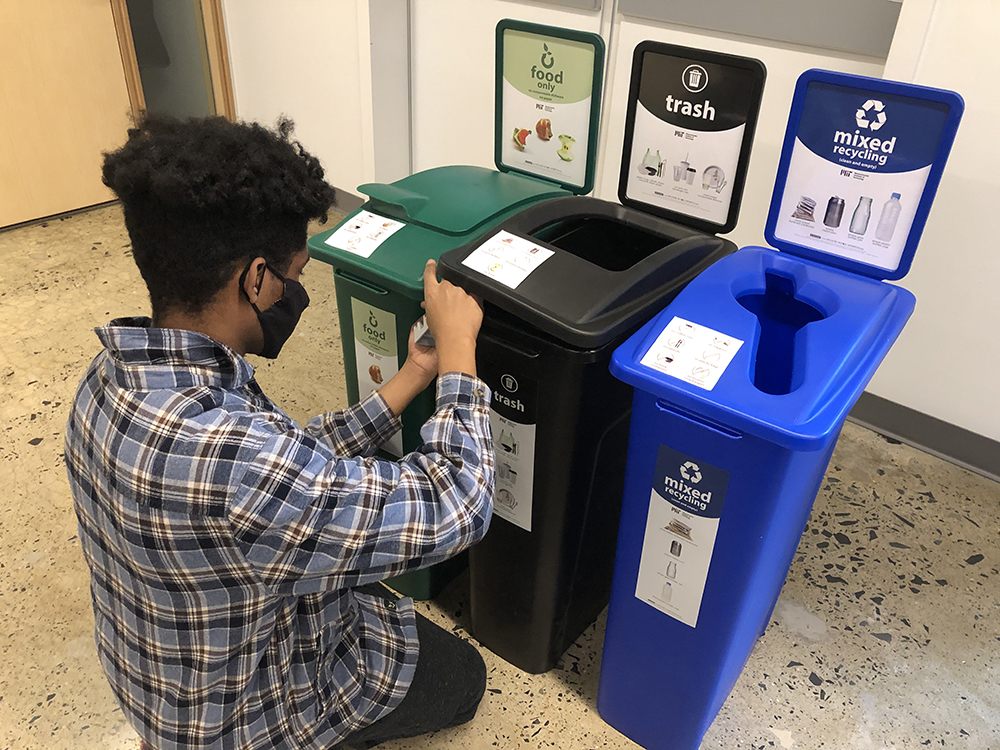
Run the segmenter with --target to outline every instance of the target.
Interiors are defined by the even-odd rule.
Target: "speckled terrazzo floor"
[[[927,747],[1000,748],[1000,485],[848,423],[841,438],[771,623],[702,746],[706,750],[741,748],[905,750]],[[0,234],[0,485],[6,489],[0,509],[0,750],[76,749],[137,750],[139,742],[115,704],[96,660],[88,586],[61,455],[63,426],[77,378],[99,347],[90,329],[118,315],[147,313],[145,290],[131,260],[119,209],[113,206]],[[388,750],[444,748],[632,748],[638,746],[602,722],[595,709],[603,617],[568,650],[557,669],[540,677],[523,674],[484,650],[489,672],[488,692],[476,719],[465,727],[383,746]],[[258,378],[265,390],[297,419],[345,403],[332,279],[327,268],[312,263],[304,280],[313,301],[281,360],[259,367]],[[432,618],[468,635],[467,575],[450,585],[435,602],[417,605]]]

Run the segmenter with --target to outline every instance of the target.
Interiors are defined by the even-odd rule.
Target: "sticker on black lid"
[[[542,247],[506,231],[499,231],[472,252],[463,260],[462,264],[485,275],[514,290],[540,265],[555,254],[552,250]]]

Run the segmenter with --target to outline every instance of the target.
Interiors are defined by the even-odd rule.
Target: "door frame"
[[[207,59],[216,114],[235,120],[236,112],[228,46],[225,30],[222,0],[199,0],[204,26],[205,52]],[[126,0],[110,0],[119,44],[132,113],[135,118],[145,111],[145,102],[130,25]]]

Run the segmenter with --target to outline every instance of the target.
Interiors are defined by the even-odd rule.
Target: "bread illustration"
[[[378,365],[372,364],[369,368],[368,372],[372,381],[377,384],[381,384],[383,381],[383,377],[380,369]]]

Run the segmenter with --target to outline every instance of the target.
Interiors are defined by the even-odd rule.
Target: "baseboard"
[[[913,446],[996,481],[1000,481],[1000,442],[991,439],[866,392],[861,397],[847,419],[883,435]]]
[[[341,188],[334,187],[335,193],[335,197],[333,209],[345,215],[351,213],[361,207],[366,200]]]

